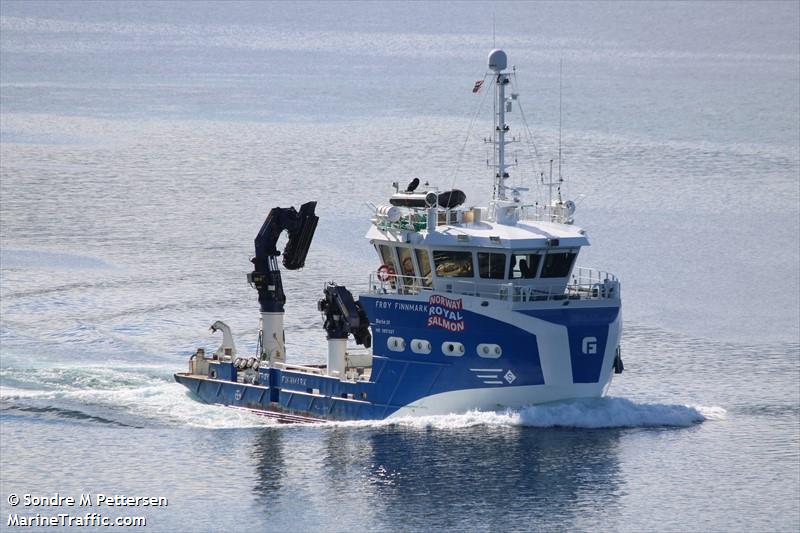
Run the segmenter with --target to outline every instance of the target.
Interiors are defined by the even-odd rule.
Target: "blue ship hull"
[[[430,297],[389,295],[382,297],[361,295],[375,338],[368,376],[328,376],[325,367],[303,367],[287,365],[240,372],[231,361],[207,360],[207,369],[201,373],[177,373],[174,378],[205,402],[255,410],[285,421],[374,420],[397,416],[436,415],[478,409],[518,408],[522,406],[568,398],[602,396],[610,383],[620,333],[620,310],[619,305],[591,306],[576,300],[569,309],[561,302],[551,303],[549,309],[500,310],[482,307],[480,298],[463,297],[464,306],[454,317],[462,326],[427,325],[431,316],[436,316]],[[486,345],[502,346],[502,354],[482,357],[477,347]],[[430,353],[415,353],[412,345],[415,339],[425,339]],[[445,352],[450,341],[464,345],[463,353],[455,355]],[[392,339],[404,339],[402,348],[389,349]],[[587,353],[586,339],[592,339],[592,353]]]

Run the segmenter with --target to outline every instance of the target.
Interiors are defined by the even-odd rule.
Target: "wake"
[[[173,382],[168,368],[159,366],[149,368],[72,366],[74,367],[30,369],[23,373],[8,368],[0,371],[0,396],[5,414],[10,414],[9,408],[19,414],[56,416],[63,411],[63,418],[108,422],[139,427],[157,426],[190,427],[212,429],[236,429],[279,426],[275,420],[254,412],[201,403],[181,386]],[[462,414],[396,418],[379,421],[324,422],[320,427],[376,427],[397,426],[426,429],[455,429],[483,427],[585,428],[589,429],[612,428],[689,427],[710,420],[725,419],[726,411],[722,407],[682,404],[636,402],[622,397],[571,400],[496,411],[472,411]],[[297,426],[280,424],[286,428]]]

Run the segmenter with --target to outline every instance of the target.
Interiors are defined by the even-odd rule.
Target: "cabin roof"
[[[500,249],[552,248],[551,239],[558,239],[558,247],[575,247],[589,245],[589,241],[582,229],[576,226],[550,222],[521,220],[514,225],[509,225],[486,221],[475,223],[440,225],[430,234],[426,229],[418,232],[391,228],[381,229],[372,224],[365,237],[371,239],[396,243],[409,243],[430,246],[482,247]]]

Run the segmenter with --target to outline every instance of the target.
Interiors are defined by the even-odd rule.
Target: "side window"
[[[411,254],[411,248],[399,247],[398,246],[397,250],[400,263],[400,273],[405,276],[409,276],[411,277],[415,276],[414,266]]]
[[[571,271],[572,265],[577,254],[573,252],[551,252],[546,254],[541,276],[543,278],[557,278],[566,277],[569,273]]]
[[[477,254],[479,270],[479,274],[481,278],[496,279],[504,279],[505,271],[506,255],[502,253],[482,253],[480,252]]]
[[[473,277],[472,258],[472,253],[464,251],[433,251],[433,257],[436,270],[436,275],[440,277]]]
[[[415,250],[417,261],[422,279],[423,286],[427,287],[431,287],[431,265],[429,255],[426,249],[421,248]]]
[[[511,255],[511,262],[509,270],[509,279],[530,279],[535,278],[541,261],[541,254],[531,252],[529,253],[517,253]]]
[[[377,245],[378,251],[381,258],[382,264],[391,267],[397,273],[397,267],[396,267],[392,252],[390,247],[386,245]]]

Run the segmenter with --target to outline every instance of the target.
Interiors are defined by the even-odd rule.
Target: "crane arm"
[[[316,202],[309,202],[302,205],[298,212],[292,207],[287,208],[275,207],[269,213],[255,239],[255,255],[251,260],[255,268],[248,276],[248,281],[258,289],[261,312],[282,312],[286,299],[283,291],[281,277],[277,259],[280,254],[276,246],[279,238],[283,231],[287,232],[288,240],[284,250],[283,264],[286,269],[295,270],[303,267],[319,219],[314,213]]]

